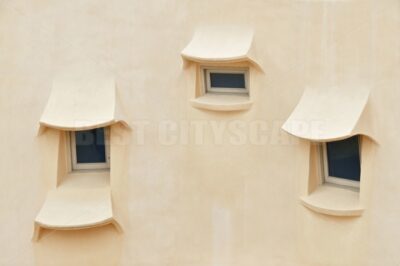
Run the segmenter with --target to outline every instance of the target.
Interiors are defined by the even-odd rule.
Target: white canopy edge
[[[207,27],[201,27],[197,29],[192,39],[189,43],[183,50],[181,53],[182,57],[187,60],[201,63],[214,62],[219,62],[223,63],[230,62],[238,62],[247,61],[254,64],[261,69],[260,65],[256,61],[253,42],[254,31],[250,28],[239,26],[209,26]]]
[[[318,142],[324,142],[344,139],[359,134],[368,136],[374,139],[371,132],[370,123],[364,120],[368,119],[365,110],[368,102],[369,94],[369,89],[361,87],[329,87],[325,88],[306,88],[298,104],[282,127],[282,129],[291,134],[300,138]]]

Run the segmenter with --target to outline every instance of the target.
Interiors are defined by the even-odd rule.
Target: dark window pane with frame
[[[210,86],[213,88],[230,88],[241,89],[245,89],[246,86],[245,81],[245,74],[243,73],[222,73],[210,72]]]
[[[330,142],[326,144],[327,152],[328,172],[329,176],[334,177],[350,180],[356,181],[360,181],[360,163],[359,140],[359,136],[355,136],[348,139],[343,140],[339,141]]]
[[[104,128],[100,128],[96,129],[83,131],[79,131],[75,132],[76,149],[76,153],[77,163],[105,163],[106,161],[105,137],[104,132]]]

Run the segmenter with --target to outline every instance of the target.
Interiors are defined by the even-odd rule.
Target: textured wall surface
[[[146,0],[86,0],[72,1],[50,0],[0,0],[0,159],[0,265],[79,265],[192,266],[339,265],[364,266],[399,265],[400,183],[399,177],[400,65],[400,2],[396,0],[301,1],[275,0]],[[37,133],[39,120],[50,94],[53,78],[58,71],[70,64],[94,65],[114,73],[122,105],[134,128],[126,145],[127,177],[124,197],[116,195],[126,211],[124,233],[120,234],[111,226],[78,231],[47,231],[39,242],[31,242],[33,221],[45,198],[47,187],[41,175],[41,143]],[[306,86],[344,86],[349,84],[360,84],[372,88],[369,103],[378,142],[373,149],[368,176],[370,186],[366,194],[364,215],[357,218],[337,218],[314,213],[300,204],[301,189],[308,175],[309,143],[289,135],[280,128],[298,102]],[[254,29],[257,61],[264,67],[263,72],[256,72],[251,88],[255,103],[248,111],[223,113],[195,109],[189,104],[194,82],[188,69],[184,68],[180,53],[190,40],[197,27],[204,25],[233,25],[248,26]]]

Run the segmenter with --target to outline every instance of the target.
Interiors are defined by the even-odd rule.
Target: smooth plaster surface
[[[400,215],[399,149],[400,91],[400,3],[396,0],[368,1],[249,1],[239,0],[191,1],[129,0],[35,1],[0,1],[0,99],[0,143],[3,151],[0,162],[1,265],[157,265],[200,266],[328,265],[375,266],[400,264],[400,256],[398,251]],[[125,166],[111,169],[118,178],[110,180],[113,200],[123,223],[124,232],[120,234],[111,226],[75,231],[46,231],[38,243],[31,242],[34,220],[45,200],[47,191],[57,183],[57,169],[42,159],[51,156],[59,158],[58,149],[44,149],[47,144],[58,145],[60,138],[55,129],[37,137],[38,122],[50,96],[54,78],[66,65],[88,63],[111,72],[116,82],[120,99],[133,130],[128,132],[117,125],[111,129],[120,132],[114,135],[117,144],[111,159]],[[363,214],[356,218],[333,217],[316,213],[301,205],[300,198],[308,193],[310,177],[310,141],[296,139],[280,128],[296,107],[306,87],[321,88],[349,86],[347,84],[367,84],[370,89],[367,112],[369,125],[374,131],[379,144],[369,143],[366,150],[360,196],[364,209]],[[200,110],[191,105],[196,86],[193,66],[183,67],[181,52],[191,40],[197,28],[203,25],[237,25],[250,28],[254,31],[253,42],[257,45],[256,62],[263,66],[263,73],[258,72],[252,77],[251,92],[252,106],[245,112],[219,112]]]

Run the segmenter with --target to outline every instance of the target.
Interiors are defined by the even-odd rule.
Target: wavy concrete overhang
[[[304,92],[298,104],[282,127],[287,132],[300,138],[318,142],[322,142],[333,141],[347,138],[358,134],[365,135],[373,139],[369,123],[365,120],[369,118],[365,114],[364,116],[369,96],[369,89],[362,87],[329,87],[325,88],[307,88]]]
[[[250,28],[238,26],[225,26],[227,27],[219,26],[209,26],[207,27],[202,27],[197,29],[191,41],[184,49],[181,53],[182,57],[187,60],[202,63],[216,62],[223,63],[240,62],[247,61],[252,63],[261,69],[261,67],[256,60],[253,42],[254,31]]]
[[[80,130],[85,130],[107,126],[117,123],[121,123],[127,127],[129,127],[127,120],[123,116],[119,102],[117,98],[116,88],[114,78],[109,76],[99,75],[97,76],[64,76],[61,78],[56,78],[53,83],[51,94],[46,107],[41,117],[40,122],[41,127],[48,127],[63,130],[75,131]]]

